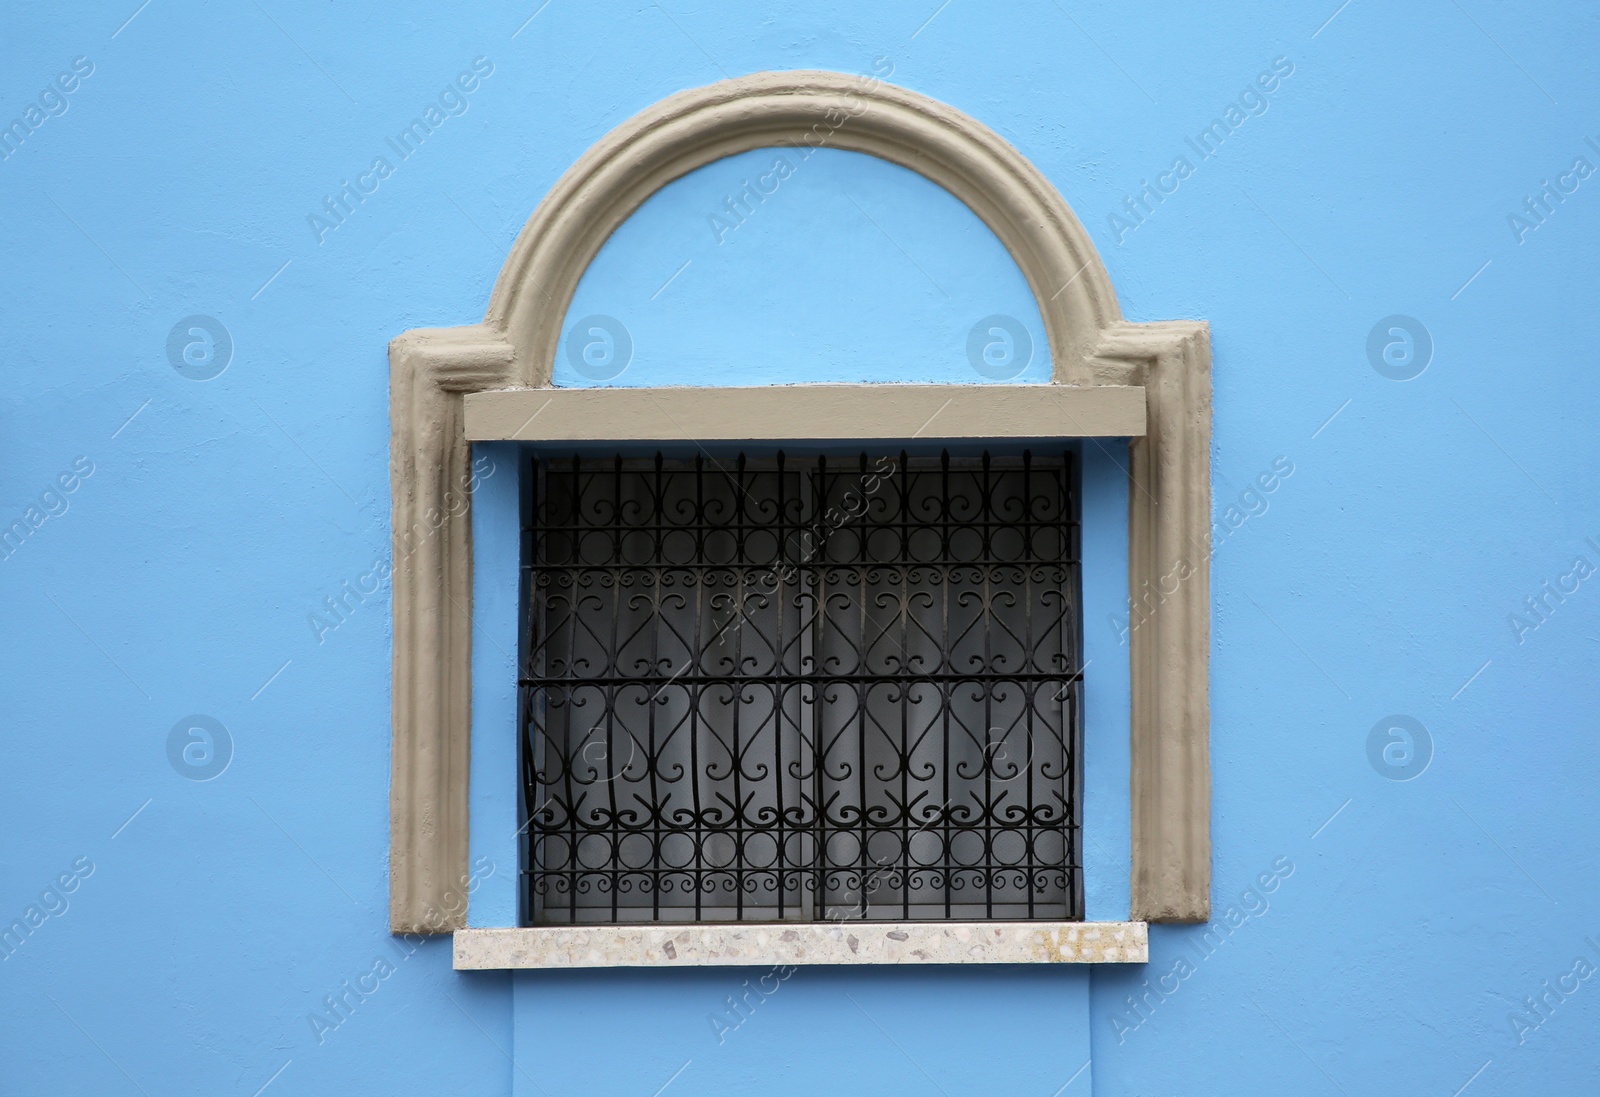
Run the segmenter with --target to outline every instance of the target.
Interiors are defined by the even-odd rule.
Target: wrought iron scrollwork
[[[586,459],[534,464],[524,559],[528,630],[522,662],[526,906],[534,922],[619,922],[1082,917],[1078,751],[1081,678],[1077,508],[1071,455],[912,459],[903,454],[839,460]]]

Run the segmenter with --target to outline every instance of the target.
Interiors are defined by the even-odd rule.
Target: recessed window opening
[[[524,528],[524,639],[521,665],[524,919],[532,924],[1083,918],[1080,836],[1081,646],[1078,499],[1072,453],[995,452],[969,457],[868,453],[807,457],[575,458],[530,460]]]

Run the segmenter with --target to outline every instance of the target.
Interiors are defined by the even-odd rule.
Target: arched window
[[[946,105],[874,80],[829,73],[764,73],[673,96],[620,127],[578,160],[536,211],[507,261],[483,325],[405,334],[391,347],[395,539],[395,733],[391,867],[391,927],[437,933],[463,924],[451,893],[465,876],[471,579],[468,443],[521,440],[588,447],[589,458],[528,467],[529,640],[523,658],[531,920],[570,923],[775,921],[807,927],[864,906],[867,876],[893,876],[865,916],[903,921],[1031,920],[1028,933],[998,931],[989,959],[1132,959],[1143,951],[1143,926],[1126,926],[1080,947],[1076,841],[1076,505],[1069,442],[1080,437],[1131,437],[1129,509],[1133,750],[1133,919],[1201,921],[1209,915],[1207,720],[1210,387],[1208,337],[1203,323],[1126,324],[1088,237],[1049,183],[1000,137]],[[967,204],[1009,249],[1037,298],[1054,369],[1050,386],[825,385],[759,389],[553,389],[548,385],[566,308],[582,273],[610,233],[655,190],[698,166],[739,151],[805,141],[821,124],[834,147],[873,154],[920,172]],[[652,455],[690,437],[734,448],[734,471]],[[1016,730],[1033,746],[1020,759],[1004,740]],[[1060,951],[1037,956],[1041,924]],[[778,457],[796,446],[827,457]],[[633,584],[627,600],[604,577]]]

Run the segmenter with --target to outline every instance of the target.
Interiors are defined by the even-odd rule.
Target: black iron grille
[[[1076,502],[1071,456],[910,460],[903,454],[835,460],[570,460],[532,465],[525,545],[526,631],[522,675],[526,914],[533,923],[1082,917],[1078,758],[1080,677]]]

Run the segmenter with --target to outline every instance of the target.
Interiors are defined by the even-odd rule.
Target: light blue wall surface
[[[1579,956],[1600,967],[1595,724],[1600,550],[1594,369],[1600,178],[1567,175],[1577,158],[1600,167],[1595,14],[1581,4],[1306,7],[920,4],[572,4],[450,11],[422,4],[201,6],[154,0],[146,8],[12,3],[0,16],[0,118],[38,121],[0,166],[1,525],[36,523],[0,561],[7,638],[0,687],[8,704],[0,788],[0,924],[38,922],[0,964],[0,1093],[277,1094],[607,1092],[674,1092],[1062,1093],[1584,1093],[1599,1070],[1600,984],[1571,973]],[[387,340],[410,327],[475,322],[514,234],[561,171],[606,131],[659,97],[733,73],[808,66],[868,73],[884,57],[896,82],[963,108],[1007,137],[1053,181],[1095,237],[1129,319],[1207,318],[1215,346],[1212,736],[1216,925],[1154,928],[1145,970],[800,973],[720,1047],[703,1017],[741,982],[733,974],[456,976],[443,941],[408,954],[385,934],[389,707]],[[965,328],[988,311],[1038,321],[989,236],[925,183],[849,157],[812,158],[721,245],[704,218],[762,159],[756,153],[679,183],[622,230],[583,285],[573,316],[629,313],[638,356],[613,383],[963,378]],[[1433,347],[1425,372],[1400,382],[1375,368],[1368,335],[1394,314],[1422,324]],[[478,59],[467,103],[404,160],[386,144]],[[233,347],[227,369],[210,381],[202,343],[174,368],[168,333],[195,314],[219,321]],[[307,218],[382,155],[393,169],[339,227],[319,234]],[[308,1017],[374,967],[390,971],[320,1043]],[[228,729],[228,767],[209,781],[205,744],[183,736],[198,714]],[[1394,715],[1427,727],[1427,765],[1383,744]],[[1182,156],[1190,169],[1161,203],[1124,205]],[[1188,145],[1232,103],[1239,123],[1207,157]],[[473,899],[506,910],[512,865],[498,862]],[[1534,220],[1524,201],[1548,182],[1577,188]],[[84,57],[66,104],[39,93]],[[1091,643],[1121,647],[1113,623],[1090,618]],[[475,810],[495,772],[487,754],[475,763]]]

